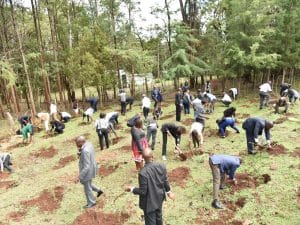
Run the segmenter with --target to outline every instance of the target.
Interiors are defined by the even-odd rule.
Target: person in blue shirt
[[[216,154],[209,157],[209,164],[211,168],[212,172],[213,180],[213,199],[212,206],[217,209],[221,209],[223,208],[221,204],[219,202],[219,196],[218,198],[219,189],[224,189],[225,187],[225,179],[226,179],[225,175],[228,175],[231,182],[236,186],[237,182],[235,178],[235,174],[237,169],[241,165],[242,161],[241,157],[226,155],[220,154]]]
[[[94,110],[95,113],[97,110],[97,105],[98,101],[97,98],[93,97],[89,98],[85,100],[90,103],[91,108],[95,109]]]
[[[226,127],[229,126],[235,130],[237,132],[235,133],[240,133],[239,129],[236,127],[235,123],[235,119],[232,117],[226,117],[221,120],[217,120],[217,122],[219,129],[219,133],[221,138],[225,138],[225,135]]]
[[[267,120],[262,118],[256,117],[252,117],[254,118],[249,118],[245,120],[242,126],[246,133],[247,144],[248,154],[256,154],[256,152],[254,149],[254,144],[258,144],[258,135],[262,135],[263,131],[264,131],[268,146],[270,147],[271,142],[271,138],[270,129],[273,128],[273,122]]]

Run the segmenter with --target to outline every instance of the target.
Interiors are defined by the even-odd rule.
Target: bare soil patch
[[[8,178],[10,175],[10,173],[2,172],[0,172],[0,180]]]
[[[10,212],[7,216],[9,219],[15,222],[19,222],[23,220],[27,213],[26,211],[18,211],[16,212]]]
[[[57,165],[52,168],[56,170],[64,167],[68,164],[76,160],[76,159],[75,155],[71,155],[61,158],[60,159]]]
[[[280,124],[288,120],[288,117],[284,116],[285,117],[281,117],[277,119],[272,123],[276,124]]]
[[[125,152],[131,152],[132,151],[131,146],[122,146],[120,149]]]
[[[78,122],[78,126],[85,126],[90,124],[90,121],[89,123],[84,121],[79,123]]]
[[[30,154],[37,158],[41,157],[44,158],[51,158],[55,156],[58,152],[58,150],[52,146],[50,146],[50,147],[46,149],[47,148],[41,148],[38,152]]]
[[[194,119],[190,118],[186,118],[186,119],[182,121],[182,125],[183,124],[187,126],[190,126],[194,121]]]
[[[297,196],[297,200],[299,204],[300,202],[300,186],[298,189]]]
[[[263,177],[263,181],[265,184],[269,182],[270,180],[271,182],[271,178],[269,174],[263,174],[262,177]]]
[[[116,171],[119,167],[119,164],[115,164],[117,165],[102,166],[99,168],[99,172],[100,176],[105,177],[111,174]]]
[[[120,130],[124,129],[122,128],[124,127],[120,124],[116,124],[115,127],[115,129]]]
[[[208,128],[209,129],[205,129],[204,132],[204,137],[220,137],[220,134],[218,129],[214,129]],[[229,136],[230,133],[227,129],[225,132],[225,137]]]
[[[60,186],[58,186],[54,188],[54,191],[50,191],[47,189],[43,190],[43,191],[39,196],[39,197],[25,201],[22,201],[21,204],[26,207],[32,207],[37,206],[41,212],[53,212],[58,209],[63,198],[64,192],[64,187]]]
[[[276,155],[285,154],[287,151],[287,149],[282,145],[275,142],[271,144],[271,147],[267,148],[267,152],[271,155]]]
[[[88,210],[76,218],[74,222],[73,221],[73,225],[120,225],[124,224],[128,219],[129,217],[129,215],[124,213],[119,214],[109,213],[97,212],[92,209],[90,210]]]
[[[187,178],[190,178],[190,168],[186,167],[179,167],[172,170],[173,171],[168,172],[168,177],[170,182],[174,182],[177,185],[181,187],[185,187]]]
[[[238,113],[236,113],[236,118],[240,119],[249,118],[250,116],[250,114]]]
[[[0,188],[5,189],[13,188],[14,187],[18,186],[18,184],[14,181],[10,180],[8,181],[0,181]]]
[[[25,143],[19,142],[21,143],[17,143],[13,145],[8,146],[7,149],[8,150],[13,150],[17,148],[21,148],[29,145],[31,143]]]
[[[184,155],[184,158],[181,157],[180,159],[183,161],[185,161],[185,160],[193,158],[194,156],[201,155],[204,153],[201,149],[195,149],[197,150],[193,150],[186,152],[181,153]]]
[[[299,116],[299,114],[291,113],[286,113],[285,116],[290,117],[294,117]]]
[[[118,143],[126,137],[116,137],[112,139],[112,143],[113,145]]]
[[[160,120],[164,120],[169,119],[175,116],[175,114],[170,114],[172,115],[165,115],[161,117],[160,116]]]
[[[291,153],[291,156],[296,157],[300,157],[300,147],[299,147],[295,148],[296,149],[292,152],[294,153]]]
[[[231,185],[230,188],[231,193],[237,192],[244,189],[249,188],[255,188],[259,186],[259,183],[256,177],[253,177],[251,176],[247,173],[238,173],[240,174],[236,174],[237,184],[238,185]]]

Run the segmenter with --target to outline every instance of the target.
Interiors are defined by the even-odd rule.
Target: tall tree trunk
[[[33,97],[31,84],[27,67],[27,63],[23,49],[23,46],[20,34],[19,33],[19,32],[15,18],[14,9],[13,5],[12,0],[9,0],[11,11],[12,20],[15,33],[17,38],[19,50],[21,55],[23,67],[26,78],[29,95],[30,108],[33,114],[36,114],[36,109],[34,99]]]
[[[167,15],[168,21],[167,25],[168,31],[168,36],[167,40],[170,57],[172,54],[171,39],[172,32],[171,25],[171,19],[169,7],[169,4],[167,0],[165,0],[165,7],[167,11]]]
[[[282,81],[283,84],[285,81],[286,72],[286,68],[283,68]]]
[[[85,86],[84,88],[84,83],[82,80],[81,84],[82,98],[83,101],[85,101],[86,97]]]
[[[183,2],[183,0],[179,0],[180,8],[183,22],[187,24],[187,17],[185,9]]]

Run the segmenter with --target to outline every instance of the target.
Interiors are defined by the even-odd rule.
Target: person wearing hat
[[[268,146],[269,147],[270,147],[271,141],[271,136],[270,131],[273,127],[273,122],[267,120],[263,118],[256,117],[252,117],[245,120],[242,126],[243,128],[246,132],[246,136],[247,144],[248,154],[256,154],[256,152],[253,146],[258,144],[258,135],[262,135],[263,131],[264,131]]]

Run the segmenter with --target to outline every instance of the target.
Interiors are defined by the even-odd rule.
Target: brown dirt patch
[[[267,148],[267,152],[271,155],[277,155],[284,154],[288,151],[287,150],[283,145],[275,143],[273,143],[272,142],[271,147]]]
[[[280,124],[288,120],[288,117],[281,117],[277,119],[272,123],[276,124]]]
[[[5,189],[13,188],[14,187],[18,186],[18,184],[14,181],[0,181],[0,188]]]
[[[299,114],[291,113],[286,113],[285,116],[291,117],[295,117],[300,115]]]
[[[31,143],[25,143],[19,142],[21,143],[17,143],[13,145],[8,146],[7,149],[8,150],[12,150],[17,148],[21,148],[29,145]]]
[[[41,212],[52,212],[58,209],[63,198],[64,192],[64,187],[60,186],[56,186],[58,187],[55,187],[53,192],[51,192],[47,189],[43,190],[43,191],[39,196],[39,197],[29,200],[25,201],[22,201],[21,204],[27,207],[30,207],[37,206]]]
[[[300,157],[300,147],[299,147],[295,148],[296,149],[292,152],[294,153],[291,153],[291,156],[296,157]]]
[[[300,186],[298,189],[297,196],[297,200],[299,204],[300,202]]]
[[[116,171],[119,167],[119,164],[115,164],[117,165],[102,166],[99,168],[99,172],[100,176],[105,177],[111,174]]]
[[[53,133],[49,133],[44,135],[43,134],[42,138],[47,139],[57,136],[59,134]]]
[[[52,168],[56,170],[64,167],[65,167],[65,166],[73,161],[77,160],[76,159],[75,155],[69,155],[71,156],[67,156],[60,159],[57,165]]]
[[[23,220],[27,213],[26,211],[19,211],[17,212],[10,212],[7,216],[9,219],[15,222],[19,222]]]
[[[190,176],[190,168],[186,167],[179,167],[172,170],[173,171],[168,172],[168,177],[170,182],[173,182],[177,185],[181,187],[185,187],[186,183],[186,181]]]
[[[122,146],[120,149],[125,152],[131,152],[132,151],[131,146]]]
[[[159,118],[162,120],[170,119],[171,118],[175,116],[175,114],[170,114],[172,115],[165,115]]]
[[[262,177],[263,177],[263,181],[265,184],[269,182],[270,180],[271,182],[271,178],[269,174],[263,174]]]
[[[241,208],[245,206],[244,205],[246,204],[246,198],[244,197],[240,197],[235,203],[237,206]]]
[[[97,212],[93,210],[88,210],[85,212],[77,217],[73,223],[73,225],[83,225],[81,224],[88,225],[121,225],[125,223],[129,218],[129,215],[124,213],[118,214],[109,213]]]
[[[80,126],[85,126],[91,124],[87,122],[82,121],[84,122],[81,122],[77,125]]]
[[[118,143],[126,137],[116,137],[112,139],[112,143],[113,145]]]
[[[116,124],[115,127],[115,129],[120,130],[124,129],[122,128],[124,127],[120,124]]]
[[[208,128],[210,129],[205,129],[204,132],[204,137],[220,137],[219,131],[218,129],[214,129]],[[230,133],[227,129],[225,132],[225,137],[229,136]]]
[[[194,157],[194,156],[201,155],[204,153],[201,149],[196,149],[198,150],[187,151],[189,152],[183,152],[184,155],[186,159],[190,159]],[[186,161],[184,160],[183,160],[180,158],[182,161]]]
[[[182,121],[182,125],[183,124],[187,126],[190,126],[194,121],[194,119],[190,118],[186,118],[186,119]]]
[[[250,114],[238,113],[236,113],[236,118],[240,119],[249,118],[250,116]]]
[[[251,176],[247,173],[238,173],[240,174],[236,174],[237,184],[238,185],[231,185],[230,189],[231,193],[237,192],[244,189],[249,188],[255,188],[259,186],[259,181],[258,183],[257,178]]]
[[[0,172],[0,179],[5,179],[9,177],[10,175],[10,173],[8,173]]]
[[[44,158],[51,158],[55,156],[58,152],[58,150],[52,146],[50,146],[50,147],[46,149],[47,148],[41,148],[38,152],[30,154],[37,158],[41,157]]]

